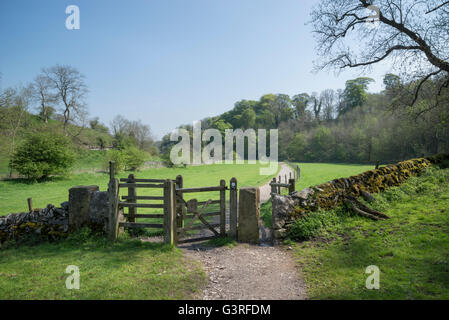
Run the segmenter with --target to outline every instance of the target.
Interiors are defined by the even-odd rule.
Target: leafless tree
[[[48,123],[48,112],[49,108],[57,102],[57,95],[52,92],[52,84],[49,78],[43,74],[39,74],[34,80],[31,87],[32,91],[32,96],[33,100],[39,103],[39,107],[42,118],[44,123]]]
[[[319,124],[321,121],[320,116],[323,104],[323,102],[322,98],[319,94],[314,92],[311,96],[311,102],[314,115],[316,121],[317,120]]]
[[[325,121],[329,121],[335,118],[335,110],[336,110],[335,106],[336,98],[336,94],[334,90],[332,89],[325,89],[320,95],[320,99],[323,103],[323,118]]]
[[[411,92],[407,105],[414,105],[420,97],[424,84],[432,79],[435,84],[433,94],[435,102],[432,106],[437,106],[441,104],[449,85],[449,1],[435,0],[420,1],[416,0],[323,0],[315,8],[312,13],[312,23],[318,44],[317,48],[321,58],[316,64],[318,69],[327,68],[339,69],[352,68],[369,68],[376,63],[391,63],[393,68],[399,70],[400,74],[412,84],[408,88]],[[378,15],[372,13],[378,10]]]
[[[24,121],[26,117],[31,97],[31,87],[24,87],[22,88],[9,88],[4,90],[0,96],[0,131],[4,131],[9,138],[9,148],[10,170],[9,176],[12,177],[12,167],[14,160],[14,155],[16,147],[16,139],[19,131],[23,126]]]
[[[88,91],[87,87],[84,81],[84,77],[77,69],[70,66],[58,65],[52,67],[43,69],[42,71],[51,83],[52,87],[56,92],[59,102],[63,106],[64,124],[64,131],[67,135],[67,127],[70,121],[79,121],[84,125],[86,122],[86,116],[87,114],[85,101],[84,100]]]
[[[140,121],[132,121],[128,120],[121,115],[117,115],[111,122],[111,128],[113,133],[116,138],[122,138],[126,136],[132,139],[135,143],[137,147],[143,150],[148,150],[152,148],[154,144],[151,134],[150,126],[144,124]]]

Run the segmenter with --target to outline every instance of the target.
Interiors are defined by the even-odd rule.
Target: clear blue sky
[[[0,0],[0,71],[2,75],[1,87],[24,84],[32,80],[41,68],[59,64],[69,64],[79,69],[85,76],[90,90],[88,102],[91,117],[98,116],[106,125],[117,114],[149,124],[155,137],[159,138],[179,125],[222,113],[232,108],[235,101],[243,99],[257,99],[265,93],[284,93],[292,95],[299,93],[343,88],[346,80],[359,76],[360,72],[350,71],[337,76],[324,72],[312,74],[315,47],[310,26],[306,24],[311,8],[318,0],[141,0],[123,1],[101,0],[27,0]],[[67,30],[65,8],[72,3],[80,7],[81,30]],[[377,82],[370,89],[375,92],[381,89],[381,79],[387,69],[379,67],[370,74]]]

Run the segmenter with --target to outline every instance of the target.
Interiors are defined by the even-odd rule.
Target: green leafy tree
[[[54,175],[66,173],[74,163],[74,155],[72,151],[72,147],[70,141],[64,136],[45,133],[40,133],[28,136],[24,143],[18,148],[14,155],[14,162],[11,163],[12,167],[21,174],[30,179],[36,179],[45,178],[51,175]]]
[[[125,163],[125,169],[128,170],[136,170],[140,169],[143,165],[145,161],[145,153],[136,147],[132,146],[123,150]]]
[[[346,87],[344,91],[344,102],[341,107],[339,111],[339,115],[343,114],[358,107],[363,106],[367,99],[367,93],[368,85],[374,81],[373,79],[365,77],[361,77],[359,78],[346,81]]]

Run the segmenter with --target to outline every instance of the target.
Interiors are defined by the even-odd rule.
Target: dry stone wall
[[[55,240],[65,238],[70,233],[80,229],[86,226],[98,232],[106,233],[108,228],[109,206],[108,193],[99,191],[98,186],[81,186],[70,189],[68,202],[63,202],[59,208],[49,204],[46,208],[23,213],[11,214],[4,217],[0,217],[0,243],[10,240],[18,240],[23,239],[28,236],[34,236],[43,240]]]
[[[343,201],[346,196],[360,197],[363,193],[377,193],[391,187],[398,186],[405,182],[409,177],[417,175],[433,164],[439,164],[449,159],[449,155],[440,155],[427,158],[419,158],[401,162],[376,169],[364,172],[358,175],[345,178],[336,179],[323,184],[311,187],[295,192],[288,196],[274,195],[272,199],[273,203],[272,208],[273,237],[280,240],[286,236],[289,228],[293,222],[309,212],[321,209],[329,210],[337,207],[343,204]]]

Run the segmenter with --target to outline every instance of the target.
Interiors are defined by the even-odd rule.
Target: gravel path
[[[294,174],[293,170],[290,166],[286,165],[288,164],[280,163],[281,168],[280,171],[277,176],[277,180],[279,179],[279,175],[281,178],[281,182],[283,183],[287,183],[285,182],[285,178],[286,176],[288,180],[291,172],[292,178]],[[270,198],[271,189],[269,182],[259,188],[260,190],[260,199],[261,203],[263,203],[269,200]]]
[[[288,250],[281,247],[271,245],[269,241],[269,231],[261,226],[261,245],[238,244],[234,247],[212,247],[203,243],[189,244],[179,246],[187,256],[201,262],[208,278],[208,283],[201,293],[197,296],[197,299],[208,300],[297,300],[306,298],[305,286],[298,273],[298,268],[292,255]],[[261,202],[269,201],[271,188],[268,183],[260,187],[261,197]],[[284,183],[284,175],[288,177],[291,170],[287,165],[281,164],[280,174]]]

